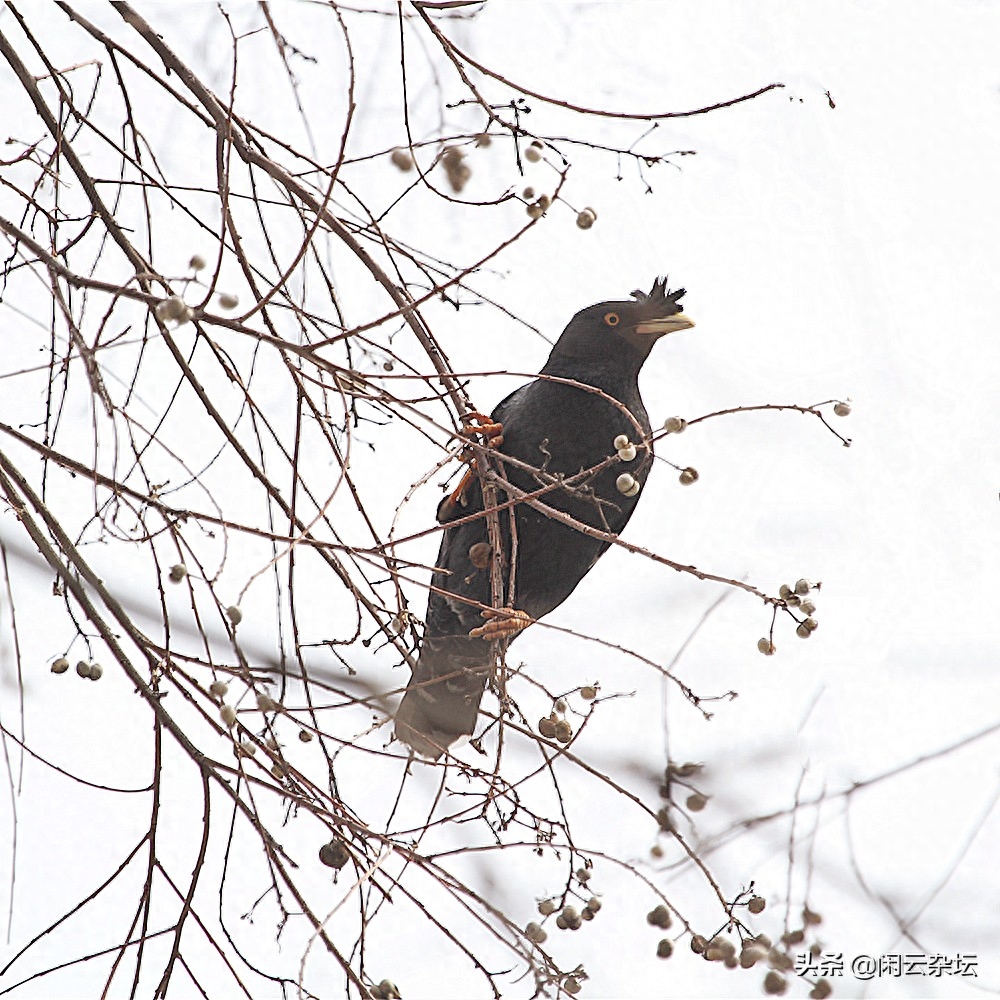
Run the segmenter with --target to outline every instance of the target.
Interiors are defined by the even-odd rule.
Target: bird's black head
[[[638,372],[656,340],[666,334],[693,327],[694,323],[681,311],[679,300],[685,293],[684,288],[671,292],[667,288],[665,278],[658,278],[649,293],[633,291],[633,300],[602,302],[582,310],[574,316],[553,348],[543,373],[563,374],[567,367],[578,370],[582,367],[600,366]]]

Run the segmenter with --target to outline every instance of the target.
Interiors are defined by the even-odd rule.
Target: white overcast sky
[[[1000,294],[1000,64],[1000,5],[985,3],[790,2],[490,3],[478,18],[445,29],[476,58],[539,91],[586,105],[629,111],[689,110],[781,81],[786,87],[742,106],[663,123],[643,148],[697,152],[646,172],[654,193],[646,194],[632,163],[578,153],[565,196],[598,212],[597,226],[581,233],[569,211],[555,211],[474,282],[552,339],[583,305],[625,295],[663,273],[688,289],[685,309],[698,326],[659,343],[640,383],[653,422],[743,405],[852,399],[854,413],[834,426],[854,442],[847,450],[816,420],[796,413],[750,413],[707,422],[660,446],[659,455],[700,470],[699,484],[683,490],[661,463],[625,536],[676,560],[773,590],[802,575],[821,582],[818,633],[805,643],[782,627],[774,658],[755,651],[770,617],[751,597],[734,594],[713,614],[677,669],[702,695],[738,690],[737,700],[718,703],[711,723],[668,694],[671,754],[707,763],[705,834],[733,818],[789,806],[802,773],[804,794],[835,791],[951,745],[1000,721],[997,554],[1000,550]],[[914,936],[930,952],[978,954],[980,979],[838,981],[837,996],[969,996],[1000,988],[1000,884],[995,863],[1000,736],[994,735],[872,787],[823,813],[810,900],[824,913],[824,940],[847,956],[912,951],[888,909],[914,919]],[[721,590],[613,550],[552,619],[668,661]],[[640,910],[615,910],[616,874],[599,870],[612,915],[553,945],[587,964],[586,997],[759,995],[761,976],[706,967],[686,952],[657,963]],[[664,693],[655,675],[619,659],[596,663],[592,647],[540,628],[520,638],[515,655],[550,670],[554,689],[599,676],[603,687],[637,692],[595,721],[579,751],[601,760],[662,762]],[[46,777],[19,802],[19,901],[10,938],[17,948],[64,905],[55,882],[93,887],[86,864],[49,860],[48,851],[65,851],[67,828],[97,842],[140,834],[146,815],[101,816],[87,797],[45,809],[37,800]],[[535,334],[487,309],[451,310],[433,302],[424,310],[458,370],[537,371],[548,349]],[[393,17],[354,34],[360,72],[355,155],[402,141]],[[484,995],[467,962],[445,950],[428,962],[427,941],[391,919],[368,943],[407,998]],[[221,92],[228,84],[229,41],[214,4],[142,4],[149,21]],[[428,202],[400,212],[430,249],[463,261],[513,226],[508,216],[468,220]],[[785,893],[787,827],[741,840],[718,860],[724,878],[752,878],[771,901]],[[246,69],[238,91],[238,112],[299,143],[286,82]],[[334,74],[322,63],[297,68],[319,147],[334,151],[340,130]],[[581,819],[592,845],[647,864],[653,830],[623,825],[610,813]],[[438,459],[409,445],[388,463],[368,460],[383,482],[385,524],[412,481]],[[477,152],[469,195],[553,181],[542,165],[517,179],[509,155]],[[271,5],[290,42],[315,56],[325,42],[305,4]],[[549,890],[521,859],[504,902],[516,919],[531,919],[531,900]],[[415,88],[416,119],[434,123],[440,103],[461,96],[456,79],[442,69],[443,91]],[[93,710],[77,707],[59,722],[68,746],[92,744]],[[471,385],[475,403],[489,409],[517,380],[483,378]],[[586,126],[590,138],[629,144],[643,129],[598,121]],[[570,118],[534,105],[529,127],[551,135],[574,127]],[[46,675],[31,688],[33,714],[57,703],[59,679]],[[9,725],[18,712],[5,633],[2,715]],[[23,137],[39,129],[20,96],[3,128]],[[66,20],[25,7],[55,49]],[[42,672],[59,645],[43,635],[26,641]],[[59,982],[60,996],[91,996],[94,984],[81,974]],[[384,164],[372,168],[369,197],[398,179]],[[26,574],[43,616],[51,580]],[[415,530],[434,517],[427,495],[406,521]],[[238,25],[258,21],[253,5],[229,4]],[[110,27],[119,21],[97,4],[81,8]],[[104,761],[125,786],[149,780],[113,771],[120,757]],[[5,398],[1,418],[15,425],[17,400]],[[0,839],[9,831],[9,796],[2,797]],[[531,996],[528,981],[508,984],[510,997]],[[9,512],[0,521],[3,538],[18,537]],[[197,246],[176,249],[178,270]]]

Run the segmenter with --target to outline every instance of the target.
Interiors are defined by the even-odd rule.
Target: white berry
[[[157,317],[163,320],[181,320],[190,316],[190,309],[181,297],[175,295],[162,300],[157,305],[155,309]]]
[[[623,473],[617,477],[616,483],[616,487],[620,493],[628,497],[634,496],[638,493],[640,488],[639,484],[633,476],[629,473]]]

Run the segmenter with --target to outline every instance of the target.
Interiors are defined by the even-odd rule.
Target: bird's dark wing
[[[428,604],[425,633],[417,666],[396,718],[396,734],[420,753],[435,756],[462,735],[473,733],[492,658],[490,641],[469,636],[470,631],[483,624],[482,608],[491,606],[490,558],[485,517],[444,529]],[[504,443],[499,450],[539,469],[536,474],[508,464],[504,472],[513,485],[526,493],[552,483],[552,476],[570,477],[613,455],[616,435],[635,431],[619,410],[602,398],[578,388],[540,380],[519,389],[498,406],[492,416],[504,424]],[[503,600],[538,620],[564,601],[609,546],[523,503],[513,508],[517,563],[512,592]],[[614,484],[623,467],[616,465],[573,488],[557,488],[541,496],[541,502],[601,531],[620,532],[630,516],[638,498],[623,497]],[[459,519],[483,510],[481,486],[476,476],[466,491],[466,504],[456,509]],[[508,580],[512,536],[510,511],[501,511],[499,518],[504,548],[504,579]],[[645,411],[638,402],[635,417],[648,427]],[[646,473],[635,470],[640,483]],[[507,498],[501,487],[499,500]]]

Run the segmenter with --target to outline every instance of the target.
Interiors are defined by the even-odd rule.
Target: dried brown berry
[[[479,569],[484,569],[490,565],[492,554],[492,546],[486,542],[478,542],[470,547],[468,554],[470,561],[475,568]]]
[[[776,971],[773,970],[768,972],[764,979],[763,988],[765,993],[769,995],[783,995],[787,989],[787,980]]]
[[[319,851],[319,859],[323,865],[339,870],[343,868],[350,859],[350,854],[344,844],[338,840],[334,839],[323,845]]]
[[[668,770],[673,774],[681,778],[689,778],[701,773],[704,769],[704,765],[696,762],[688,761],[678,765],[672,763],[668,765]]]
[[[555,737],[556,731],[556,724],[550,717],[544,717],[539,720],[538,726],[538,730],[541,735],[546,738],[551,738]]]
[[[547,932],[536,922],[532,921],[527,924],[525,928],[525,936],[534,943],[539,944],[543,943],[547,938]]]
[[[471,170],[464,161],[465,155],[461,149],[455,146],[449,146],[444,150],[441,159],[449,184],[455,193],[460,193],[471,176]]]
[[[767,949],[761,945],[756,943],[751,940],[745,942],[739,958],[739,963],[742,968],[750,968],[767,957]]]
[[[393,165],[402,172],[408,172],[413,169],[414,164],[413,159],[408,151],[400,148],[396,148],[391,152],[390,159]]]

